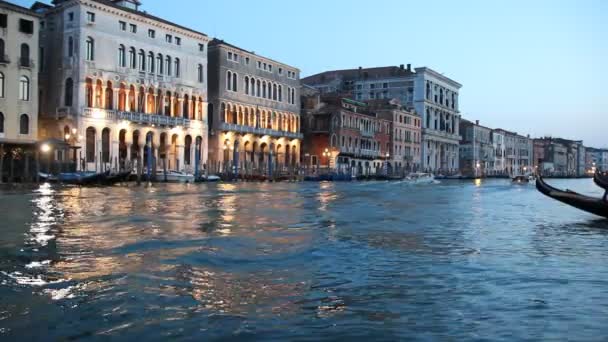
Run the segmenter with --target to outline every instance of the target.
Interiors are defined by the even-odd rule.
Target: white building
[[[460,138],[459,131],[460,117],[458,92],[462,85],[431,69],[424,67],[415,69],[414,109],[422,116],[423,137],[422,144],[422,167],[428,171],[444,173],[456,173],[459,169],[459,144]]]
[[[39,15],[28,9],[2,1],[0,1],[0,143],[5,150],[11,146],[18,146],[31,145],[37,141],[38,125],[38,76],[39,58],[38,54],[39,36]]]
[[[41,35],[46,67],[41,76],[41,112],[44,118],[41,132],[45,137],[66,139],[70,144],[81,147],[78,166],[88,170],[124,167],[130,161],[143,159],[145,165],[191,171],[207,162],[207,46],[210,39],[204,34],[167,21],[139,10],[140,2],[136,0],[55,0],[53,6],[37,5],[33,9],[45,15]],[[150,144],[153,158],[149,164],[146,144]]]

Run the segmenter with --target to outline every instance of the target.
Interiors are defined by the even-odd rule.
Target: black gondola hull
[[[594,181],[596,185],[602,188],[607,191],[608,191],[608,174],[603,174],[599,172],[596,172],[594,175]]]
[[[565,191],[557,189],[545,183],[541,176],[536,179],[536,186],[539,191],[545,195],[556,200],[592,214],[606,218],[608,218],[608,202],[606,202],[601,199],[583,195],[569,190]]]

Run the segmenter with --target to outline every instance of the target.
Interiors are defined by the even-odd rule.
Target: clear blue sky
[[[281,0],[242,0],[220,1],[192,0],[142,0],[144,10],[180,24],[188,26],[271,58],[299,67],[304,76],[331,69],[407,64],[430,67],[456,80],[464,86],[461,92],[461,110],[464,117],[471,120],[479,119],[483,125],[503,128],[534,136],[549,135],[585,140],[586,145],[608,147],[608,87],[602,85],[608,78],[608,1],[597,0],[473,1],[438,0],[433,2],[396,0],[311,0],[300,2]],[[11,0],[28,7],[33,0]]]

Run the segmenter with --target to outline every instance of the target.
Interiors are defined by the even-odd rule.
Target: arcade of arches
[[[215,153],[210,155],[210,160],[214,160],[223,163],[234,163],[237,158],[239,165],[246,165],[253,168],[262,169],[267,167],[270,159],[275,167],[284,168],[298,166],[300,162],[300,147],[301,141],[298,139],[291,139],[286,137],[274,138],[267,136],[261,136],[253,134],[240,134],[233,132],[220,133],[217,138],[209,143],[213,144]]]
[[[151,127],[121,123],[113,124],[93,122],[86,119],[81,130],[79,144],[81,151],[79,168],[91,171],[96,170],[120,169],[133,166],[135,161],[141,157],[144,169],[148,164],[148,150],[152,155],[151,165],[161,171],[165,165],[168,170],[175,170],[193,172],[197,162],[201,168],[206,163],[207,143],[204,135],[191,129]],[[64,135],[68,136],[72,130],[71,125],[64,125],[63,130]],[[150,143],[151,150],[146,149],[146,143]]]
[[[221,102],[220,114],[222,122],[225,123],[255,128],[270,129],[278,131],[293,133],[298,133],[300,129],[299,115],[294,113],[284,112],[263,108],[256,108],[252,106]]]
[[[202,97],[195,94],[181,93],[174,90],[156,88],[151,86],[134,85],[123,82],[115,83],[98,79],[87,78],[85,82],[85,106],[89,108],[97,108],[141,113],[174,117],[182,117],[186,119],[204,121],[206,114],[206,104]],[[65,103],[67,107],[72,104],[73,82],[69,77],[65,83]]]

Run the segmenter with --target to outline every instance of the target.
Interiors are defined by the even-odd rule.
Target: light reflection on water
[[[251,337],[282,340],[309,337],[313,340],[362,337],[400,339],[417,334],[431,338],[483,338],[584,339],[606,335],[608,298],[608,222],[545,199],[530,186],[515,186],[506,181],[445,182],[441,184],[414,186],[396,183],[310,183],[186,185],[161,185],[150,187],[84,188],[54,188],[46,185],[32,192],[1,190],[0,199],[6,228],[0,242],[0,338],[61,339],[97,336],[202,338]],[[557,186],[568,187],[599,196],[600,192],[588,180],[554,181]]]

